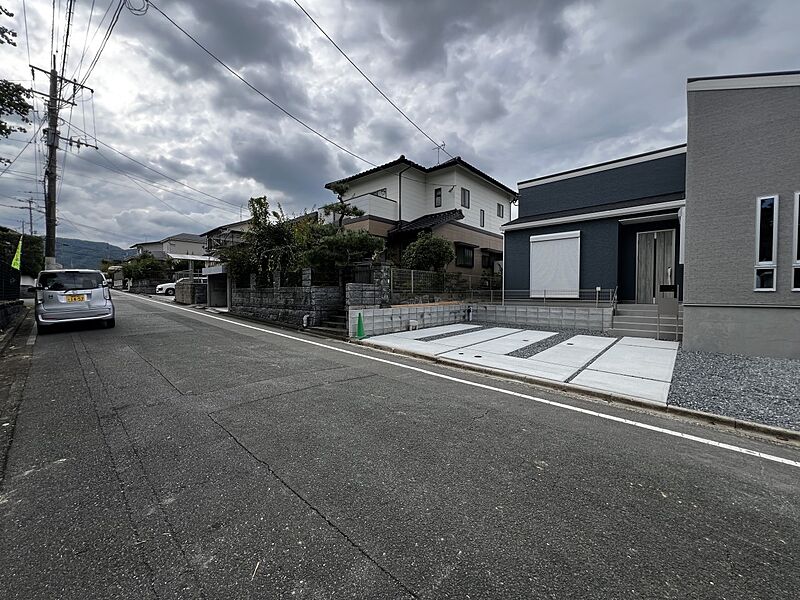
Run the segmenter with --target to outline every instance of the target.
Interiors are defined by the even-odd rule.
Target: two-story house
[[[187,233],[180,233],[165,238],[159,241],[137,243],[130,247],[136,249],[139,254],[148,253],[158,260],[197,260],[206,261],[211,257],[207,257],[205,248],[206,240],[205,236]]]
[[[516,198],[516,192],[459,157],[431,167],[422,166],[401,155],[398,159],[363,172],[328,183],[325,187],[332,191],[343,186],[347,189],[342,197],[351,206],[363,210],[364,216],[345,219],[344,226],[350,229],[362,229],[387,240],[388,255],[394,260],[398,260],[404,248],[422,231],[429,231],[453,242],[456,259],[447,267],[448,271],[479,274],[486,269],[494,271],[496,263],[502,261],[502,244],[501,225],[510,219],[511,206]]]

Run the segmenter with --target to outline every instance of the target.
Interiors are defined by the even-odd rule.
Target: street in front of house
[[[35,339],[28,371],[16,374],[25,384],[1,492],[0,583],[6,598],[135,598],[350,597],[365,598],[658,597],[791,598],[800,586],[800,488],[800,453],[796,446],[745,437],[736,433],[432,364],[136,297],[117,295],[118,321],[116,329],[73,328]]]

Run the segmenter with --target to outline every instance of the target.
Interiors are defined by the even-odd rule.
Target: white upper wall
[[[351,205],[360,208],[368,215],[395,221],[399,219],[410,221],[429,214],[456,209],[461,209],[465,217],[460,223],[499,234],[501,225],[511,220],[511,204],[510,195],[489,182],[458,165],[427,173],[412,168],[405,170],[408,165],[398,165],[374,174],[360,178],[350,183],[345,197]],[[470,208],[461,207],[461,188],[470,190]],[[442,207],[435,207],[435,192],[436,188],[441,188]],[[480,210],[485,211],[484,226],[480,224]],[[498,216],[497,204],[503,205],[503,217]],[[385,189],[386,199],[376,196],[383,193]]]

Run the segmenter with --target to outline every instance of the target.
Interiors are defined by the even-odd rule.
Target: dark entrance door
[[[642,304],[655,303],[660,285],[675,284],[675,229],[657,231],[641,232],[637,234],[636,296],[636,302]]]

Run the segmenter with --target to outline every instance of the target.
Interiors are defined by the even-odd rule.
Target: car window
[[[62,291],[92,289],[99,288],[103,282],[103,277],[101,273],[60,272],[53,272],[51,273],[44,273],[40,276],[39,283],[44,289],[52,291]]]

